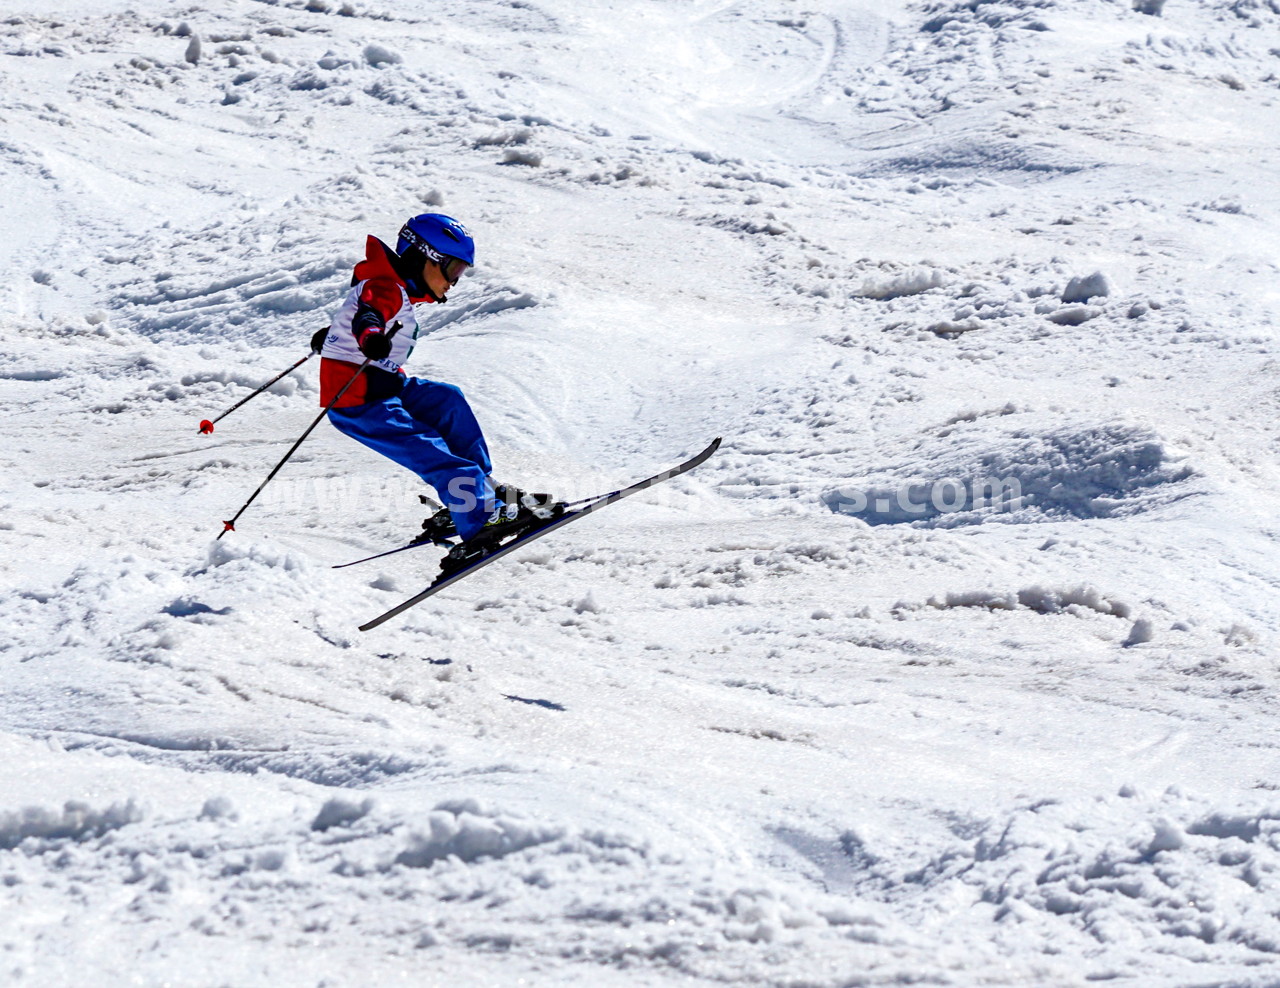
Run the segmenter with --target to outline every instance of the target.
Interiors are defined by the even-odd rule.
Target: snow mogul
[[[478,421],[461,390],[455,385],[407,376],[401,365],[413,351],[418,332],[414,306],[420,303],[446,303],[448,293],[475,261],[474,241],[461,222],[443,214],[427,213],[412,217],[400,229],[395,251],[373,235],[366,239],[366,257],[354,267],[351,287],[329,328],[314,335],[311,347],[321,354],[320,404],[327,405],[346,388],[327,415],[331,423],[341,432],[413,472],[433,488],[444,507],[423,522],[423,531],[413,540],[446,543],[456,535],[468,549],[496,547],[503,539],[564,510],[549,495],[528,493],[494,481],[489,451]]]

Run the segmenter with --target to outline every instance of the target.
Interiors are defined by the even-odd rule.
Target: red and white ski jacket
[[[406,376],[401,366],[413,349],[419,331],[413,305],[434,300],[410,296],[406,282],[391,263],[395,253],[377,238],[369,235],[366,244],[366,258],[354,267],[351,289],[332,321],[321,352],[320,383],[320,405],[327,405],[355,373],[365,358],[359,346],[369,332],[388,332],[398,321],[402,326],[391,339],[391,351],[386,359],[371,362],[360,377],[333,407],[349,407],[393,397],[401,391]]]

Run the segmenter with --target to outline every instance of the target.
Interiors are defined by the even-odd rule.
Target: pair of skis
[[[696,468],[716,452],[721,442],[717,437],[704,450],[680,464],[646,479],[581,503],[557,517],[544,523],[535,522],[507,542],[498,546],[458,569],[442,575],[423,591],[359,627],[361,631],[368,631],[395,617],[438,592],[469,576],[490,563],[558,529],[624,498]],[[335,567],[340,568],[380,558],[431,543],[423,541],[407,545]]]

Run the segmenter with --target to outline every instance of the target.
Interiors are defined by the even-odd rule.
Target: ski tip
[[[211,434],[214,430],[214,424],[209,420],[201,420],[199,427],[199,433],[206,435]]]

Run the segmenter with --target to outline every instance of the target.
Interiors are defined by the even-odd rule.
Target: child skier
[[[395,251],[372,235],[366,241],[366,258],[354,267],[351,288],[327,331],[317,333],[311,344],[322,354],[320,404],[327,405],[350,381],[350,385],[328,414],[330,422],[341,432],[414,472],[434,488],[445,507],[425,521],[418,541],[439,541],[456,534],[471,551],[492,546],[536,520],[558,514],[548,495],[533,495],[493,482],[489,452],[479,424],[461,391],[453,385],[407,376],[400,365],[411,354],[418,331],[414,305],[446,302],[446,294],[474,262],[474,242],[462,224],[449,216],[429,213],[412,217],[401,228]],[[352,381],[366,357],[370,361],[358,378]]]

